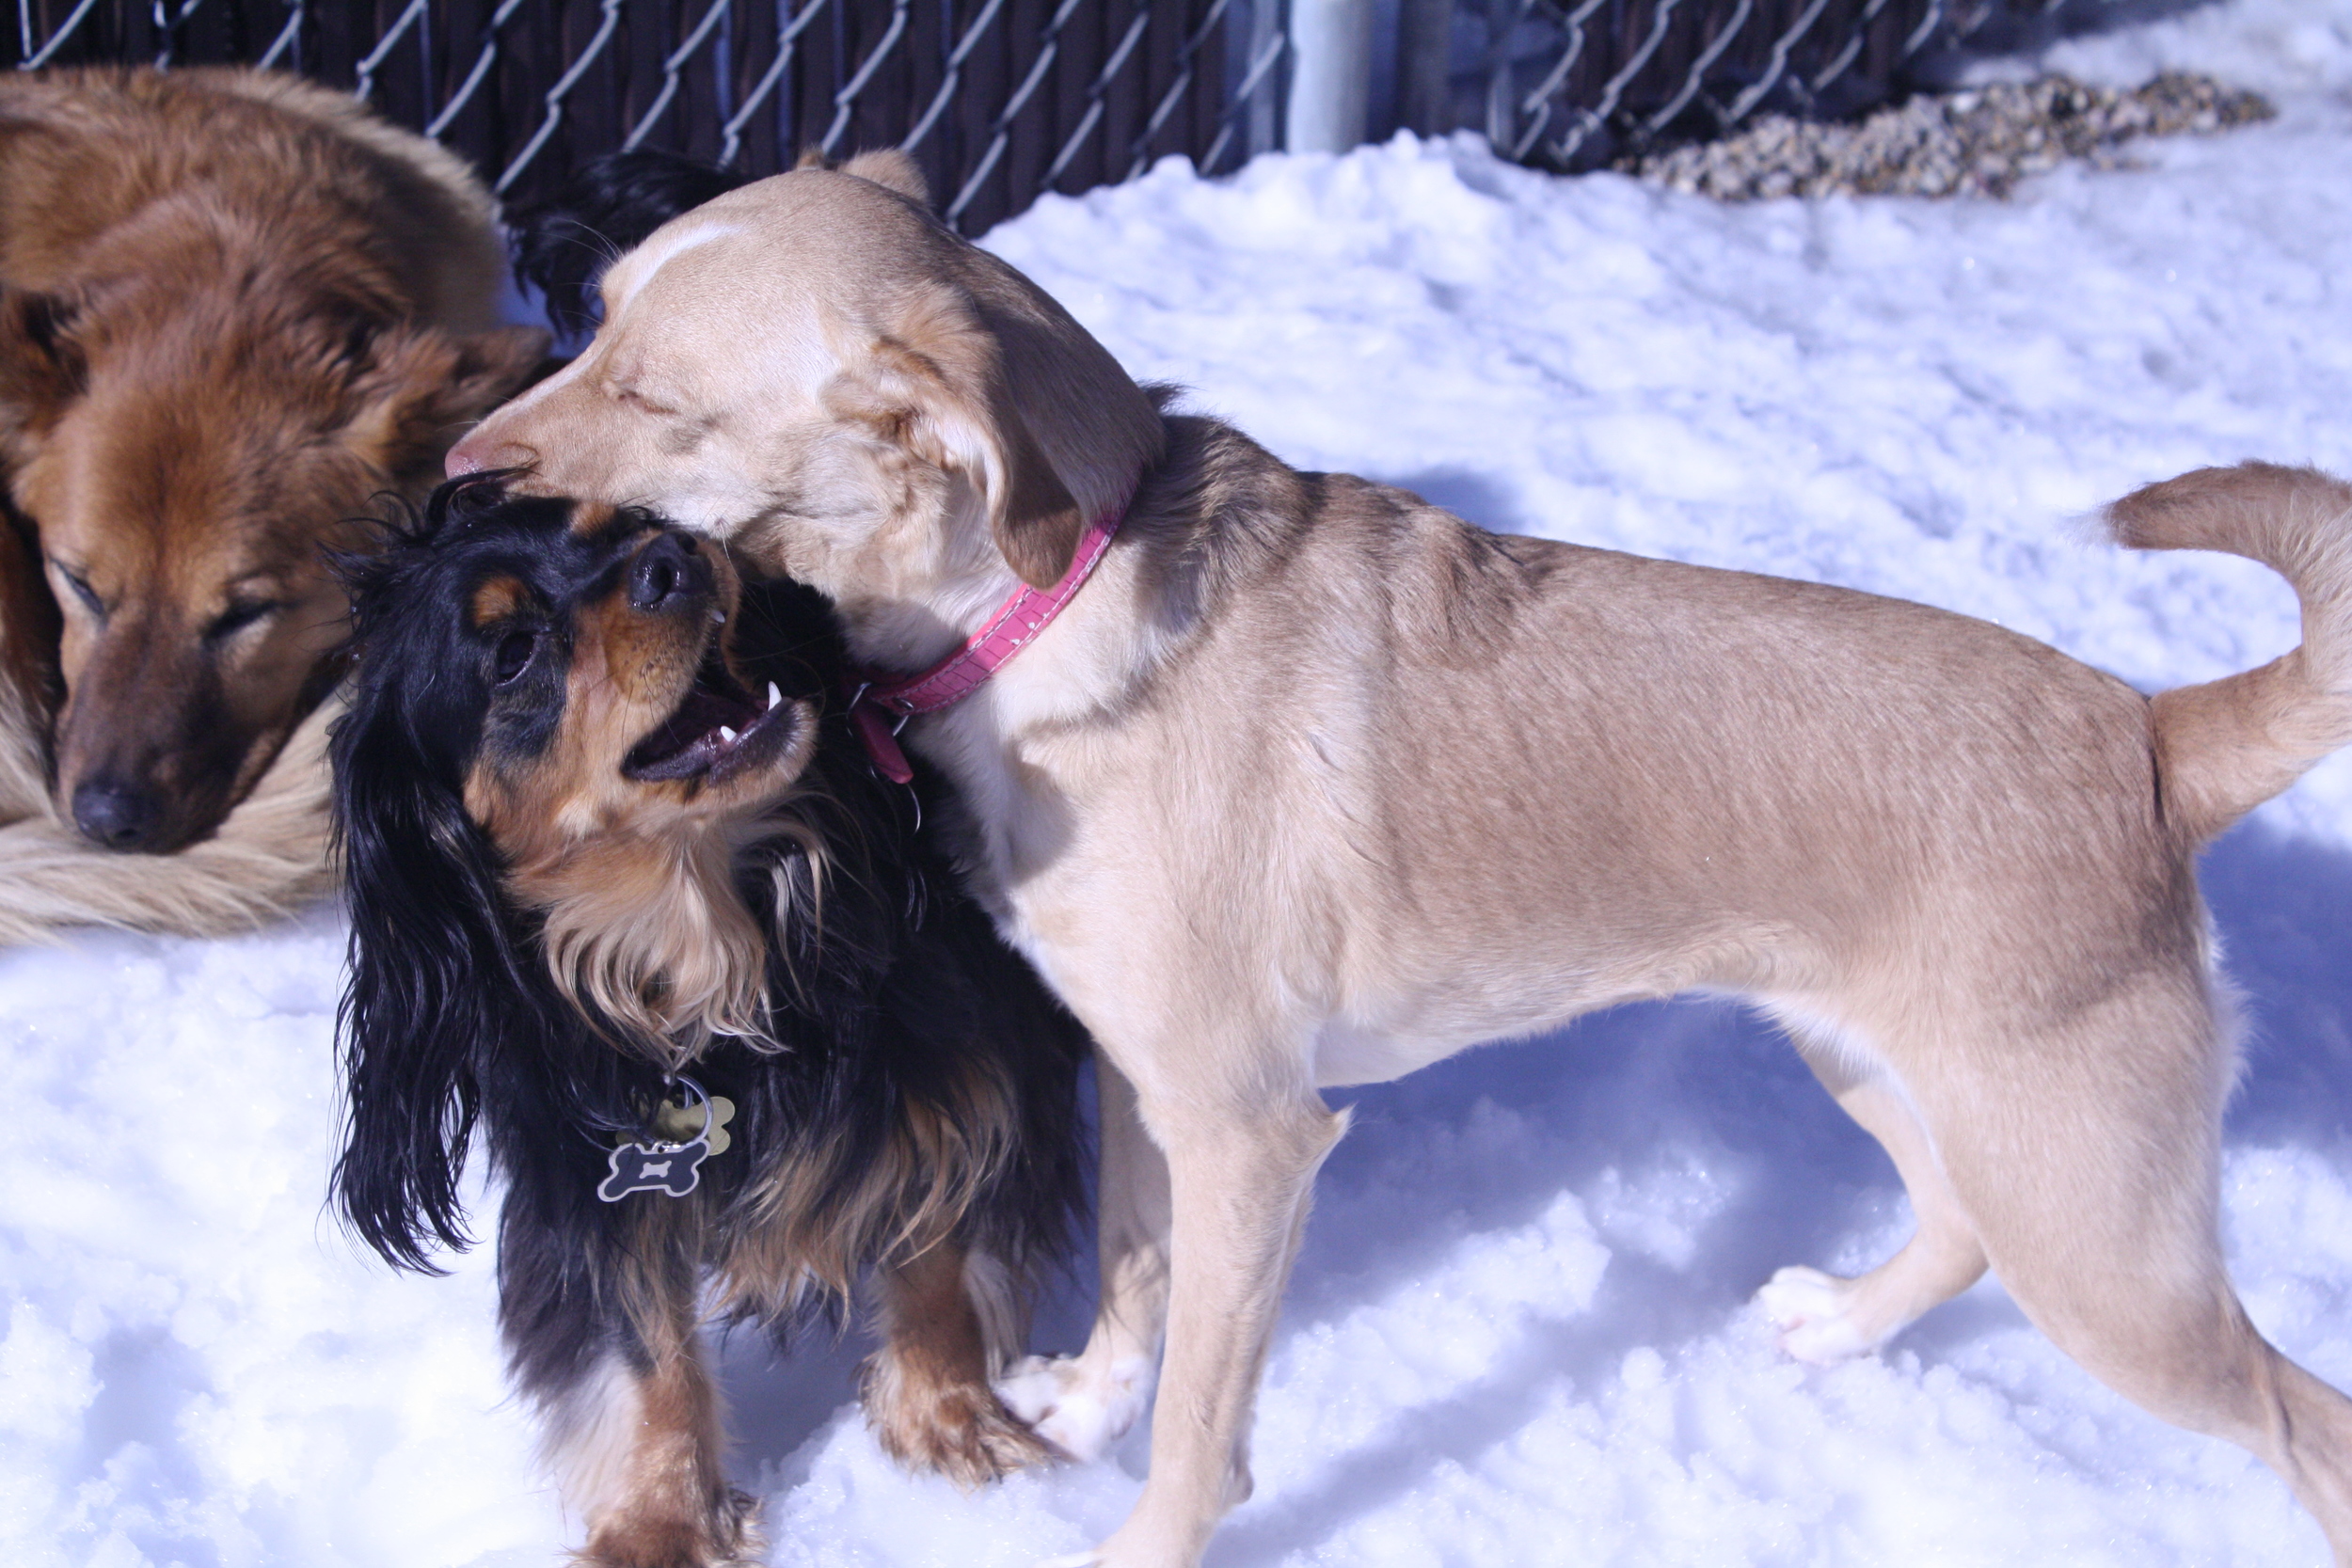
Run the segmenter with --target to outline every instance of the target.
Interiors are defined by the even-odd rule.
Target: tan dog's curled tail
[[[2208,840],[2294,783],[2311,767],[2352,739],[2352,486],[2312,468],[2248,461],[2232,467],[2206,467],[2144,487],[2106,507],[2104,518],[2116,542],[2140,549],[2204,549],[2237,555],[2267,564],[2292,583],[2301,603],[2303,644],[2259,668],[2156,695],[2150,717],[2165,820],[2189,843]]]

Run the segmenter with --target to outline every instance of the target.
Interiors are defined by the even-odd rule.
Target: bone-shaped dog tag
[[[723,1096],[709,1096],[698,1104],[665,1100],[655,1116],[653,1131],[662,1141],[690,1142],[699,1137],[707,1144],[710,1157],[723,1153],[732,1142],[726,1126],[735,1117],[734,1101]]]
[[[614,1148],[609,1158],[610,1174],[596,1188],[598,1198],[614,1203],[632,1193],[657,1191],[682,1197],[691,1193],[698,1183],[700,1164],[710,1152],[707,1141],[699,1139],[687,1144],[628,1142]]]
[[[624,1141],[612,1149],[608,1159],[609,1174],[596,1189],[599,1199],[613,1203],[636,1192],[661,1192],[678,1198],[689,1195],[697,1187],[702,1161],[724,1148],[729,1140],[723,1124],[733,1117],[734,1105],[725,1099],[709,1097],[690,1078],[677,1081],[694,1096],[695,1105],[665,1101],[655,1114],[653,1138]],[[679,1135],[698,1128],[691,1138]]]

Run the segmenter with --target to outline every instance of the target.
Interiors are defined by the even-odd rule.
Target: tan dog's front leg
[[[1154,1095],[1137,1085],[1144,1121],[1168,1156],[1173,1218],[1168,1339],[1154,1421],[1150,1478],[1134,1513],[1094,1556],[1103,1568],[1191,1568],[1224,1513],[1250,1495],[1248,1441],[1256,1388],[1306,1214],[1315,1172],[1345,1129],[1346,1117],[1330,1113],[1306,1085],[1272,1103],[1248,1097],[1266,1094],[1266,1085],[1182,1085],[1180,1091]]]
[[[1137,1421],[1150,1398],[1168,1310],[1170,1211],[1168,1163],[1142,1125],[1133,1086],[1105,1057],[1096,1054],[1101,1158],[1098,1204],[1099,1304],[1089,1343],[1078,1356],[1029,1357],[1013,1367],[998,1384],[999,1396],[1046,1442],[1081,1462],[1097,1459]]]

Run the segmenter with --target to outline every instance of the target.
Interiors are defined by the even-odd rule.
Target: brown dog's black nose
[[[628,600],[633,610],[652,613],[682,609],[689,602],[707,598],[715,587],[709,564],[685,535],[674,531],[661,533],[642,549],[632,568],[628,584]]]
[[[107,848],[127,851],[144,849],[153,840],[162,817],[159,802],[151,793],[110,780],[90,780],[78,786],[73,797],[73,817],[78,830],[89,840]]]

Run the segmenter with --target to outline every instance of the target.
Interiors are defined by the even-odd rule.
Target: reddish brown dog
[[[316,722],[288,748],[332,688],[344,609],[322,547],[359,543],[348,525],[384,490],[421,494],[453,436],[525,380],[545,353],[542,333],[495,325],[501,252],[489,196],[453,154],[375,119],[356,100],[286,77],[243,71],[94,70],[0,79],[0,451],[18,527],[0,532],[0,941],[76,920],[204,932],[244,924],[323,886],[326,869]]]

